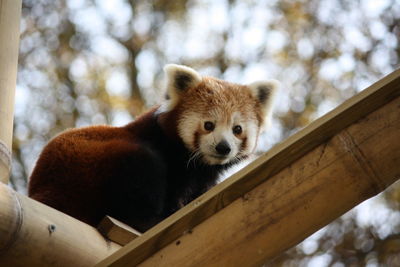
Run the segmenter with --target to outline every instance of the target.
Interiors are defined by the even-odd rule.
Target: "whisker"
[[[201,163],[201,161],[198,161],[201,157],[202,155],[200,151],[201,150],[197,151],[196,156],[194,159],[194,165],[195,167],[196,161],[197,163]]]
[[[196,150],[192,152],[191,153],[187,162],[187,169],[189,167],[190,163],[196,155],[196,151],[198,150]]]
[[[199,158],[200,154],[200,150],[198,149],[195,150],[191,153],[188,161],[187,162],[187,169],[189,166],[191,161],[192,162],[193,162],[194,167],[195,166],[197,158]]]

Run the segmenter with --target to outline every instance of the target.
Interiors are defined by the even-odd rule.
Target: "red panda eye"
[[[242,127],[239,125],[237,125],[232,128],[234,129],[232,129],[234,134],[237,135],[241,134],[242,132]]]
[[[210,122],[211,121],[206,121],[204,124],[204,129],[208,131],[213,131],[215,127],[214,123]]]

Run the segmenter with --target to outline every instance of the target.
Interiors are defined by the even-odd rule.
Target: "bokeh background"
[[[26,193],[27,180],[41,150],[51,137],[68,128],[99,124],[123,125],[153,105],[162,101],[164,94],[164,78],[162,70],[165,63],[187,64],[203,74],[241,83],[249,83],[259,79],[274,78],[283,82],[283,88],[279,94],[272,127],[262,138],[259,154],[297,131],[390,72],[399,67],[400,45],[400,0],[266,0],[262,1],[208,0],[189,1],[143,0],[132,1],[116,0],[23,0],[20,49],[14,125],[12,185],[19,192]],[[365,202],[310,237],[267,266],[400,266],[400,186],[398,182],[381,195]]]

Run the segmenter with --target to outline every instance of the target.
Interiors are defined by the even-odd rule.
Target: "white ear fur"
[[[269,127],[270,122],[272,113],[273,103],[278,90],[281,85],[279,81],[271,79],[272,80],[259,81],[252,83],[248,85],[254,97],[260,102],[263,114],[265,121],[263,128]]]
[[[168,109],[170,110],[175,107],[182,94],[188,89],[196,86],[202,81],[202,77],[193,69],[189,67],[181,65],[171,64],[167,64],[164,68],[164,72],[166,73],[167,79],[167,90],[170,100]]]

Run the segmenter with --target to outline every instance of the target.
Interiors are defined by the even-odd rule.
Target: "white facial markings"
[[[209,145],[207,145],[208,149],[207,154],[213,155],[219,157],[221,157],[216,150],[216,146],[221,142],[225,141],[228,145],[230,149],[230,151],[225,157],[226,160],[229,160],[232,156],[237,154],[239,147],[239,145],[237,141],[241,142],[239,141],[241,140],[235,140],[236,139],[232,132],[230,125],[223,124],[221,123],[217,123],[214,131],[209,134],[209,136],[204,136],[204,142]]]
[[[181,117],[178,124],[178,130],[179,134],[187,148],[194,153],[200,153],[202,159],[205,163],[213,165],[218,164],[225,164],[237,158],[249,155],[254,149],[258,132],[258,125],[256,119],[249,118],[238,112],[233,113],[230,118],[223,118],[218,111],[213,110],[209,112],[209,116],[204,116],[197,112],[185,112]],[[216,146],[221,142],[226,142],[230,151],[222,155],[216,150]],[[204,129],[204,124],[208,121],[214,123],[215,127],[211,132]],[[241,135],[235,135],[233,131],[233,126],[241,125],[242,131]]]
[[[198,85],[202,81],[202,77],[193,69],[189,67],[181,65],[172,64],[168,64],[163,68],[167,78],[167,91],[169,96],[169,100],[166,109],[168,111],[172,110],[177,104],[181,98],[182,94],[190,88]]]
[[[193,151],[197,149],[196,147],[195,140],[195,136],[194,136],[197,131],[199,127],[199,123],[202,119],[202,118],[199,113],[193,112],[188,112],[184,114],[183,114],[178,123],[178,133],[179,135],[182,139],[187,148]]]
[[[237,138],[235,139],[240,141],[236,144],[239,148],[238,154],[241,156],[249,155],[254,149],[256,144],[256,140],[258,135],[258,124],[256,120],[257,119],[246,118],[239,112],[235,112],[232,117],[233,122],[232,123],[232,128],[236,126],[237,125],[241,126],[242,130],[242,134],[241,134],[245,139],[246,144],[245,144],[243,148],[242,147],[242,142],[244,142],[240,139]]]
[[[263,114],[264,120],[265,118],[263,125],[261,125],[261,131],[263,131],[269,127],[270,122],[272,114],[273,104],[274,100],[281,85],[279,81],[273,79],[269,79],[271,80],[260,81],[252,83],[248,85],[254,97],[259,100],[261,104],[261,109]]]
[[[260,81],[247,85],[239,85],[223,81],[210,77],[203,77],[194,70],[186,66],[170,64],[164,68],[166,75],[169,100],[157,110],[157,114],[168,112],[175,110],[181,112],[178,123],[178,134],[187,148],[191,152],[194,159],[200,158],[207,164],[224,164],[249,155],[254,151],[260,133],[268,124],[271,113],[273,99],[279,86],[279,82],[275,80]]]
[[[246,146],[243,151],[240,152],[244,155],[248,155],[251,154],[254,150],[256,145],[259,132],[259,130],[258,123],[255,121],[251,121],[247,123],[246,136],[247,137],[246,142],[247,142]]]

